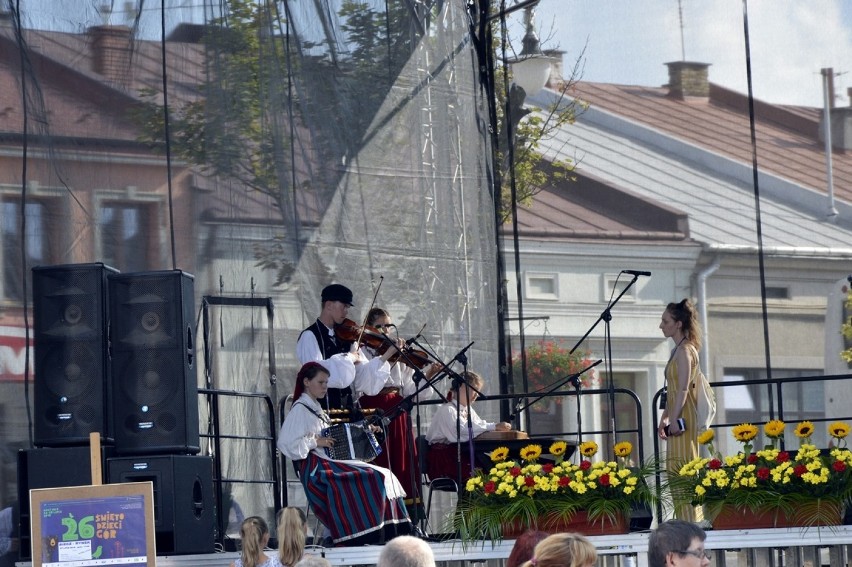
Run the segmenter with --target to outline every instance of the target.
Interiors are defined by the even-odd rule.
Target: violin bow
[[[367,325],[367,320],[371,311],[375,305],[379,291],[382,285],[383,281],[383,275],[379,275],[379,282],[374,293],[371,303],[365,314],[360,330],[356,344],[360,345],[362,336],[365,329]]]

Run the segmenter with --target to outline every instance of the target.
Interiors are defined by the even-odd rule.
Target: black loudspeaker
[[[212,458],[203,456],[175,455],[161,455],[142,457],[119,457],[108,459],[108,478],[110,483],[139,482],[151,481],[153,485],[156,547],[158,555],[167,554],[202,554],[214,552],[215,528],[215,513],[212,476]]]
[[[30,489],[54,488],[92,485],[90,455],[90,450],[88,446],[69,447],[41,448],[19,451],[18,456],[17,478],[19,509],[18,523],[20,536],[20,556],[22,560],[29,560],[31,556],[30,507],[29,494]],[[106,459],[112,455],[112,447],[103,446],[101,468],[106,471]]]
[[[104,443],[110,443],[112,435],[112,421],[109,409],[109,378],[107,333],[109,317],[107,297],[107,276],[118,272],[112,268],[98,263],[33,268],[34,348],[34,445],[52,447],[88,444],[90,432],[99,432]]]
[[[193,332],[194,296],[193,276],[180,271],[162,271],[111,275],[109,279],[109,299],[111,318],[111,335],[112,409],[114,413],[114,435],[117,453],[127,455],[176,453],[191,454],[199,452],[198,395]]]

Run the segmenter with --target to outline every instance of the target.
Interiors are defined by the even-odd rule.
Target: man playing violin
[[[321,295],[321,313],[315,322],[300,333],[296,348],[297,357],[302,365],[311,362],[319,362],[329,371],[328,391],[324,401],[324,409],[345,409],[352,410],[356,408],[356,398],[353,391],[353,386],[360,392],[376,394],[380,391],[384,383],[384,378],[378,374],[376,369],[397,352],[396,345],[392,345],[382,357],[374,361],[368,361],[359,350],[354,340],[348,337],[344,339],[336,331],[337,326],[343,324],[353,303],[353,294],[349,288],[340,284],[330,284],[323,289]]]

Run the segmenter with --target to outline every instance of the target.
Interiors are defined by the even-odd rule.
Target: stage
[[[852,526],[839,526],[807,529],[792,528],[717,531],[707,530],[706,549],[714,553],[712,565],[762,566],[777,565],[770,556],[774,553],[782,553],[797,559],[787,561],[785,565],[820,565],[819,556],[828,557],[828,565],[837,566],[848,565],[847,546],[852,545]],[[490,566],[499,566],[508,557],[515,540],[505,540],[500,542],[473,542],[466,545],[459,541],[430,542],[438,565],[446,565],[453,561],[486,562]],[[602,557],[598,565],[629,565],[637,567],[648,567],[647,546],[649,532],[634,532],[628,534],[590,537]],[[326,557],[334,566],[375,565],[382,546],[362,546],[364,547],[314,548],[309,552]],[[157,558],[157,567],[225,567],[239,555],[234,552],[201,555],[167,556]],[[21,567],[28,567],[30,563],[17,563]]]

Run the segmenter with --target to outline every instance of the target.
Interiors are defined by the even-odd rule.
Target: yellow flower
[[[842,439],[846,437],[849,433],[850,429],[849,425],[843,422],[832,422],[828,427],[828,431],[831,436],[837,439]]]
[[[632,451],[632,444],[626,440],[622,442],[618,443],[614,446],[614,452],[617,457],[626,457],[630,455]]]
[[[779,438],[783,436],[784,431],[785,427],[785,423],[779,420],[771,420],[764,425],[764,432],[768,437],[773,438]]]
[[[700,434],[698,438],[699,444],[705,445],[712,442],[714,440],[715,436],[714,430],[710,429],[707,429]]]
[[[733,436],[739,441],[743,442],[747,442],[755,438],[758,432],[758,430],[756,426],[747,423],[735,426],[732,430]]]
[[[795,431],[795,435],[801,438],[809,438],[813,434],[814,430],[814,426],[812,422],[808,421],[804,421],[799,423],[796,427]]]
[[[521,449],[520,454],[521,459],[528,462],[534,461],[540,457],[542,453],[542,449],[540,445],[534,444],[525,447]]]
[[[509,449],[506,447],[497,447],[490,453],[490,457],[491,461],[496,463],[504,461],[508,457],[509,453]]]
[[[567,448],[567,443],[563,441],[556,441],[550,445],[549,450],[548,448],[549,453],[557,457],[562,455],[566,452]]]
[[[594,456],[598,450],[598,446],[596,442],[592,441],[586,441],[581,443],[579,447],[580,452],[583,456],[590,457]]]

